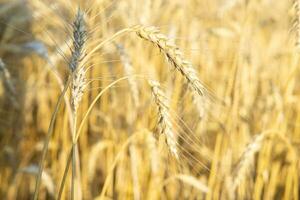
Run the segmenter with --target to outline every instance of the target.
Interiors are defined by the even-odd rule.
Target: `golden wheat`
[[[299,163],[300,125],[299,55],[294,53],[294,48],[299,49],[300,38],[299,18],[299,1],[248,1],[242,0],[172,1],[150,0],[104,1],[40,0],[0,0],[0,144],[2,148],[0,152],[0,199],[73,199],[209,199],[299,199]],[[209,88],[213,88],[213,93],[228,104],[221,106],[212,97]],[[292,31],[295,35],[292,43],[288,31],[293,17]],[[163,62],[162,57],[166,58],[169,68]],[[165,35],[157,27],[165,30]],[[161,137],[157,141],[156,133]]]
[[[172,126],[172,122],[171,122],[169,110],[169,104],[167,99],[158,82],[153,80],[148,80],[149,84],[151,87],[152,93],[154,97],[156,104],[158,108],[159,117],[157,125],[159,129],[159,133],[165,135],[168,147],[173,156],[177,159],[179,159],[179,154],[177,148],[174,130]]]
[[[192,90],[194,102],[202,118],[205,112],[206,104],[209,100],[208,92],[200,80],[196,71],[193,67],[191,63],[184,59],[183,53],[164,35],[160,32],[158,28],[151,26],[144,26],[138,25],[132,28],[136,31],[138,36],[152,43],[158,47],[165,55],[169,62],[181,73],[183,77],[187,80],[188,84]]]

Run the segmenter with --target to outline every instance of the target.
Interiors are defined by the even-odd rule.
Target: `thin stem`
[[[71,162],[72,153],[76,146],[79,136],[84,124],[87,119],[88,116],[92,110],[92,109],[101,96],[112,87],[118,83],[122,81],[133,77],[131,76],[126,76],[121,78],[120,78],[110,84],[105,88],[98,94],[90,105],[87,111],[84,116],[82,121],[81,121],[74,140],[70,151],[66,165],[64,172],[63,177],[59,190],[58,198],[56,199],[60,200],[61,198],[65,183],[67,174],[70,166]],[[145,78],[144,76],[138,75],[134,75],[135,78]]]
[[[72,172],[71,189],[71,200],[74,200],[74,189],[75,185],[76,171],[76,145],[75,140],[76,132],[77,116],[76,111],[73,111],[73,127],[72,140],[72,144],[74,144],[74,147],[72,149]]]
[[[53,130],[55,121],[57,117],[58,112],[60,107],[68,88],[71,81],[71,80],[70,76],[69,76],[66,84],[62,92],[59,97],[57,102],[53,113],[51,119],[48,130],[46,139],[44,140],[44,144],[42,153],[42,157],[40,161],[39,167],[39,171],[37,175],[36,182],[35,190],[33,200],[37,200],[38,199],[40,184],[41,186],[41,179],[44,166],[44,161],[46,158],[48,152],[48,148],[50,140],[53,134]]]
[[[77,142],[82,129],[85,121],[86,121],[88,116],[97,102],[103,94],[104,93],[112,87],[118,83],[124,80],[131,78],[140,78],[144,79],[146,77],[142,75],[131,75],[129,76],[125,76],[118,79],[113,82],[103,89],[94,99],[92,103],[91,103],[80,124],[76,135],[75,142]]]
[[[132,29],[130,28],[126,28],[124,29],[123,29],[116,33],[112,36],[111,37],[106,39],[100,43],[89,52],[84,58],[82,62],[83,63],[85,63],[88,59],[89,61],[90,56],[102,47],[104,44],[113,40],[117,37],[125,33],[132,31]]]
[[[71,161],[72,155],[71,155],[73,151],[73,144],[71,150],[72,151],[70,151],[66,165],[63,176],[59,189],[57,200],[60,200],[61,198],[64,187],[64,186],[67,176]]]

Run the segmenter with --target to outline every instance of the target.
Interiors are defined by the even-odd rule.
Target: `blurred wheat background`
[[[300,37],[300,13],[298,1],[272,0],[79,0],[0,0],[0,147],[0,199],[172,199],[243,199],[273,199],[298,200],[300,192],[299,180],[300,110],[300,65],[299,61]],[[65,86],[70,86],[61,100],[61,106],[56,105]],[[83,48],[78,50],[79,56],[74,57],[81,44]]]

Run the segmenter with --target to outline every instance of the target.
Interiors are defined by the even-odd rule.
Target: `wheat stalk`
[[[46,158],[48,150],[50,140],[53,134],[54,125],[56,120],[59,109],[63,101],[65,95],[69,87],[71,80],[69,76],[68,79],[59,97],[55,106],[53,114],[52,114],[48,130],[47,135],[47,136],[44,141],[44,144],[42,152],[42,157],[40,161],[38,175],[37,173],[35,188],[33,200],[37,200],[39,195],[39,190],[41,183],[42,174],[44,167],[44,162]]]
[[[73,47],[71,56],[69,64],[69,68],[72,74],[72,78],[71,103],[73,110],[73,125],[72,142],[73,146],[72,151],[72,170],[71,199],[74,200],[74,191],[76,175],[76,144],[75,137],[76,139],[77,116],[77,110],[87,84],[85,74],[86,72],[83,65],[80,68],[80,62],[82,59],[87,36],[86,25],[84,14],[79,8],[78,10],[75,19],[73,23]]]
[[[166,138],[167,143],[169,150],[173,156],[177,159],[179,159],[178,153],[175,136],[170,117],[169,112],[169,104],[167,99],[165,95],[158,82],[153,80],[149,80],[148,82],[151,88],[153,96],[154,96],[155,102],[158,108],[158,112],[159,116],[157,127],[158,126],[160,134],[164,134]]]
[[[206,106],[204,102],[208,102],[208,96],[209,98],[208,92],[200,80],[196,71],[193,67],[192,64],[185,59],[184,58],[183,54],[176,45],[171,42],[165,35],[161,34],[158,28],[151,26],[146,26],[138,25],[133,28],[139,37],[148,41],[152,43],[158,47],[164,54],[168,60],[182,75],[187,81],[190,89],[191,88],[193,96],[193,101],[199,111],[201,118],[205,112],[203,110]],[[199,107],[199,102],[203,105]]]

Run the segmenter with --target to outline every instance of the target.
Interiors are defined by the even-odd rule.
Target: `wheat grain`
[[[72,82],[72,87],[71,96],[72,94],[71,100],[71,104],[74,112],[76,113],[80,102],[84,93],[84,91],[87,85],[86,76],[85,74],[86,72],[84,68],[80,68],[79,70],[76,70],[76,73],[73,73]]]
[[[187,81],[189,86],[192,90],[193,97],[193,101],[199,111],[201,118],[204,114],[204,111],[202,110],[206,108],[206,102],[208,102],[209,97],[208,92],[200,80],[196,71],[193,67],[191,63],[184,59],[183,53],[179,49],[179,48],[170,41],[165,35],[161,34],[159,30],[155,27],[151,26],[146,27],[141,25],[136,25],[138,26],[133,27],[139,37],[148,41],[156,45],[164,54],[170,63],[184,76]],[[202,105],[199,108],[199,103]]]
[[[167,144],[172,155],[177,159],[179,159],[177,147],[174,132],[169,114],[169,104],[167,98],[166,98],[164,93],[161,88],[159,83],[157,81],[149,80],[148,82],[151,87],[153,96],[154,96],[155,101],[158,108],[159,117],[158,122],[158,126],[160,134],[164,134],[166,138]]]

